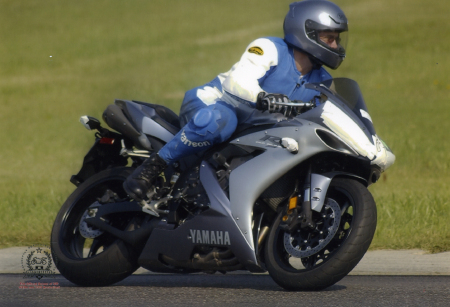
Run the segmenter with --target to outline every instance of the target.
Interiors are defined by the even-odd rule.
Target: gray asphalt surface
[[[234,272],[224,275],[192,274],[188,275],[166,274],[157,274],[141,269],[123,281],[108,287],[97,288],[93,287],[87,288],[77,286],[68,281],[55,270],[55,274],[41,279],[25,276],[22,264],[27,247],[17,247],[0,250],[0,306],[133,306],[234,306],[390,306],[450,306],[450,252],[435,254],[428,254],[419,250],[389,251],[370,251],[349,275],[336,284],[320,292],[288,292],[277,285],[268,274],[251,274],[247,272]]]
[[[203,274],[181,275],[146,274],[134,275],[112,286],[100,288],[85,288],[76,286],[59,275],[40,283],[58,283],[54,288],[39,288],[37,279],[24,279],[22,274],[7,275],[3,273],[0,277],[0,306],[169,306],[231,306],[235,307],[246,306],[347,306],[449,306],[450,298],[450,276],[347,276],[336,284],[321,292],[288,292],[276,285],[268,275],[258,274],[243,274],[211,275]],[[21,284],[30,284],[27,289],[20,289]]]

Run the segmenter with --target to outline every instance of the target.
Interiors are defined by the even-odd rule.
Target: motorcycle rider
[[[284,39],[272,37],[259,38],[249,44],[240,60],[228,72],[220,74],[209,83],[186,92],[180,111],[180,124],[182,128],[158,153],[154,153],[125,180],[124,189],[132,198],[139,201],[143,200],[154,180],[168,165],[182,158],[207,149],[230,138],[238,125],[244,123],[262,100],[279,101],[297,100],[311,101],[317,92],[305,88],[305,84],[331,79],[331,75],[321,66],[324,65],[332,69],[337,69],[345,57],[346,35],[348,31],[347,19],[343,11],[335,4],[326,0],[305,0],[291,3],[284,21]]]

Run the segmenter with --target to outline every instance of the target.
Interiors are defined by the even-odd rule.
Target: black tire
[[[376,228],[377,218],[376,206],[372,196],[365,186],[353,179],[347,178],[334,178],[327,193],[327,197],[336,201],[342,211],[339,227],[333,239],[319,253],[303,258],[293,258],[287,251],[283,242],[285,232],[279,227],[283,213],[279,215],[272,225],[268,239],[265,246],[265,261],[269,273],[276,283],[287,290],[298,291],[315,291],[324,289],[334,284],[343,278],[355,267],[365,254],[371,243]]]
[[[138,253],[122,241],[105,232],[94,239],[86,240],[81,234],[79,228],[80,221],[87,208],[104,195],[107,189],[113,191],[119,196],[125,198],[126,194],[122,187],[123,182],[133,170],[124,166],[103,171],[91,177],[80,185],[69,197],[63,205],[56,218],[53,227],[51,237],[51,249],[54,262],[60,273],[71,282],[81,286],[107,286],[120,281],[132,274],[139,267],[137,263]],[[125,216],[113,221],[115,227],[124,229],[130,226],[133,217]],[[87,244],[91,244],[89,253],[85,253]]]

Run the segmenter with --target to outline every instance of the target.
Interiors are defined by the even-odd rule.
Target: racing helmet
[[[284,39],[290,45],[308,54],[315,61],[332,69],[337,69],[345,58],[348,29],[348,21],[343,11],[335,4],[326,0],[305,0],[297,2],[291,3],[287,14],[284,21]]]

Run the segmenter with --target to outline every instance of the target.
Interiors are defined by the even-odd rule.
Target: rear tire
[[[63,205],[56,218],[53,227],[51,237],[51,249],[54,262],[60,273],[71,282],[81,286],[107,286],[120,281],[132,274],[139,266],[137,262],[138,253],[122,241],[105,232],[92,239],[87,239],[80,233],[80,221],[87,209],[91,205],[104,195],[108,189],[123,198],[127,196],[123,190],[122,185],[124,181],[133,170],[124,166],[103,171],[91,177],[80,185],[69,197]],[[128,216],[115,218],[111,223],[122,230],[132,227],[134,217]]]
[[[327,193],[327,197],[337,202],[341,209],[341,218],[338,230],[331,241],[320,251],[313,255],[303,258],[295,258],[286,250],[283,240],[285,232],[279,228],[283,213],[277,217],[272,226],[265,247],[265,255],[266,265],[269,273],[276,283],[285,289],[294,291],[321,290],[334,284],[347,275],[360,261],[369,247],[375,232],[377,220],[376,206],[372,196],[365,186],[353,179],[345,178],[335,178],[332,182]]]

